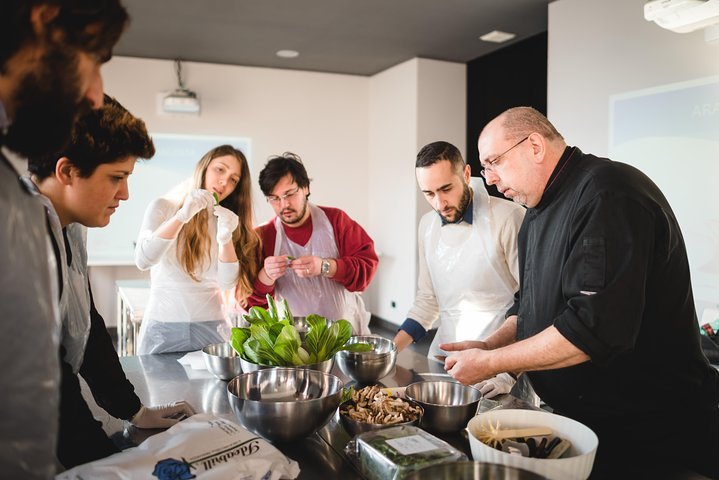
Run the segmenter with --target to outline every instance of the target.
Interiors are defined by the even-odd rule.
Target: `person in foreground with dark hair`
[[[157,407],[144,407],[123,371],[104,321],[95,308],[88,276],[86,241],[86,227],[105,227],[121,201],[129,199],[128,180],[138,158],[150,159],[156,151],[142,120],[135,118],[116,101],[106,96],[102,107],[83,116],[75,126],[70,144],[58,154],[30,157],[29,164],[31,179],[47,209],[55,252],[60,262],[57,269],[60,287],[60,312],[62,324],[60,355],[61,359],[60,421],[57,451],[58,459],[66,469],[108,456],[119,451],[103,431],[102,424],[95,420],[82,395],[78,373],[86,381],[98,405],[117,418],[126,419],[139,428],[166,428],[179,421],[170,417],[177,414],[193,415],[192,407],[183,402]]]
[[[294,315],[319,314],[331,320],[346,319],[352,324],[354,335],[368,335],[370,314],[365,307],[361,295],[374,276],[378,263],[373,241],[361,226],[340,209],[316,206],[308,201],[310,193],[309,178],[300,157],[287,151],[281,156],[271,156],[259,175],[260,188],[276,214],[275,218],[257,228],[262,242],[261,268],[254,283],[254,291],[248,300],[248,306],[266,305],[266,294],[272,294],[286,299]]]
[[[591,428],[599,438],[592,478],[687,478],[688,470],[719,479],[719,373],[708,362],[701,349],[687,253],[679,223],[662,192],[646,175],[632,166],[587,154],[568,144],[543,114],[530,107],[516,107],[502,113],[483,128],[478,143],[484,178],[506,196],[528,208],[518,237],[520,288],[504,324],[487,340],[440,345],[452,353],[445,362],[447,372],[462,383],[471,384],[504,371],[526,372],[540,398],[557,413],[572,418]]]
[[[118,0],[3,0],[0,5],[0,168],[0,304],[3,308],[0,333],[3,343],[0,353],[0,383],[3,389],[3,408],[0,414],[0,471],[3,478],[46,479],[54,475],[57,434],[60,369],[57,356],[60,325],[57,310],[57,288],[53,254],[48,239],[47,220],[43,206],[20,182],[19,175],[26,170],[26,156],[54,152],[66,143],[78,114],[102,103],[102,80],[99,66],[110,58],[113,47],[127,24],[128,16]]]

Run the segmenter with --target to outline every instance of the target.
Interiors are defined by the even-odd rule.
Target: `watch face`
[[[328,260],[323,260],[321,266],[321,273],[325,276],[328,272],[329,274],[330,264]]]

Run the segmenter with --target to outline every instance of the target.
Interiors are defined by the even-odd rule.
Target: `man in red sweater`
[[[345,319],[352,323],[354,335],[370,333],[368,326],[370,316],[360,295],[369,284],[377,270],[378,260],[373,241],[361,226],[340,209],[316,206],[308,201],[310,180],[299,156],[291,153],[270,157],[259,177],[260,187],[276,214],[273,219],[258,227],[257,231],[262,241],[262,267],[254,283],[254,292],[248,299],[248,307],[256,305],[265,306],[267,293],[286,299],[295,316],[318,314],[332,320]]]

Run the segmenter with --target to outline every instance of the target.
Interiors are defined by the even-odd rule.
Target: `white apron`
[[[467,340],[481,340],[493,333],[504,321],[504,315],[513,302],[515,282],[501,252],[493,227],[490,198],[480,179],[472,179],[470,184],[473,190],[473,225],[465,223],[441,225],[441,218],[437,214],[426,231],[424,240],[425,248],[424,253],[439,308],[439,327],[427,354],[433,360],[435,355],[447,355],[438,348],[439,344]]]
[[[352,325],[354,335],[366,335],[370,333],[368,326],[370,317],[359,292],[350,292],[341,284],[331,279],[321,276],[309,278],[300,278],[293,271],[288,269],[287,273],[275,282],[275,297],[287,300],[294,316],[305,316],[311,314],[318,314],[332,320],[347,319]],[[305,246],[298,245],[287,238],[279,217],[275,219],[274,225],[277,233],[273,255],[290,255],[298,258],[302,256],[312,255],[324,258],[337,258],[339,254],[332,225],[324,212],[312,203],[307,203],[310,209],[312,225],[312,235]]]
[[[77,374],[84,359],[84,354],[90,331],[90,300],[87,270],[86,231],[82,225],[74,223],[66,227],[68,246],[72,254],[71,265],[67,265],[66,244],[59,218],[50,199],[41,194],[31,181],[27,180],[45,207],[47,211],[51,234],[58,246],[59,254],[59,263],[63,284],[59,302],[61,325],[61,343],[66,351],[64,360],[72,367],[73,373]]]
[[[62,342],[66,349],[66,361],[72,365],[74,374],[78,372],[83,360],[91,326],[90,313],[90,298],[87,268],[86,229],[81,224],[74,223],[66,227],[67,239],[72,256],[65,280],[64,292],[67,291],[66,308],[67,315],[63,322],[63,335]]]
[[[216,241],[217,220],[208,206],[208,230],[207,234],[210,238],[210,258],[203,257],[198,269],[200,282],[193,280],[183,269],[177,257],[177,239],[173,240],[173,246],[166,251],[161,261],[151,269],[151,280],[150,295],[142,319],[136,351],[138,355],[199,350],[210,344],[226,342],[231,334],[232,326],[224,307],[222,292],[216,274],[209,273],[218,262],[219,247]]]

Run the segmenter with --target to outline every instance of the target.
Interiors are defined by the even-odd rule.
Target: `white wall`
[[[419,219],[429,208],[416,186],[414,164],[418,150],[427,143],[438,140],[447,140],[462,149],[466,143],[466,65],[422,59],[412,59],[378,74],[370,79],[370,181],[368,187],[370,215],[369,231],[374,237],[381,254],[380,263],[376,277],[370,289],[372,302],[369,307],[373,314],[397,324],[402,323],[414,299],[417,273],[417,228]]]
[[[158,113],[157,98],[160,92],[174,89],[176,84],[173,61],[115,57],[103,70],[106,92],[114,96],[135,115],[143,119],[151,132],[250,137],[252,146],[249,156],[252,177],[256,179],[268,156],[291,150],[301,156],[313,181],[311,185],[312,200],[320,204],[327,203],[345,210],[362,224],[368,221],[368,209],[364,187],[368,177],[367,159],[368,151],[368,82],[366,77],[299,71],[186,62],[182,64],[185,85],[201,97],[202,110],[200,116]],[[265,201],[255,179],[255,210],[258,221],[264,221],[272,216],[272,211]]]
[[[633,164],[649,175],[660,187],[670,202],[682,228],[689,256],[695,298],[700,321],[706,308],[719,306],[719,220],[714,193],[719,181],[719,78],[710,79],[719,75],[719,45],[706,44],[703,30],[679,35],[643,19],[644,0],[560,0],[549,4],[548,115],[570,145],[577,145],[584,151]],[[686,95],[679,102],[675,97],[654,103],[655,110],[647,111],[646,123],[659,123],[665,131],[647,129],[647,133],[619,147],[610,144],[611,112],[612,99],[624,94],[631,96],[646,95],[646,91],[680,91],[696,81],[703,82],[708,80],[710,94],[705,98]],[[661,123],[651,116],[661,115]]]
[[[176,88],[173,61],[116,57],[103,68],[106,92],[114,96],[135,115],[145,120],[150,132],[250,137],[252,148],[248,155],[255,187],[257,177],[268,156],[289,150],[301,155],[312,179],[312,201],[341,208],[362,225],[375,240],[382,255],[378,274],[364,297],[372,313],[397,323],[402,321],[414,297],[416,281],[416,230],[419,217],[427,208],[416,187],[413,167],[417,150],[427,142],[442,139],[454,143],[463,150],[466,132],[466,65],[420,59],[411,60],[372,77],[183,62],[183,76],[186,86],[200,95],[202,106],[201,116],[158,113],[158,93]],[[93,291],[98,309],[109,325],[115,324],[115,280],[147,277],[133,267],[92,267]],[[273,215],[256,186],[255,209],[257,222],[263,222]]]
[[[549,4],[548,29],[548,117],[571,144],[580,146],[583,151],[607,156],[609,140],[609,95],[719,74],[719,45],[705,44],[702,31],[680,34],[665,30],[643,18],[643,0],[559,0]]]

